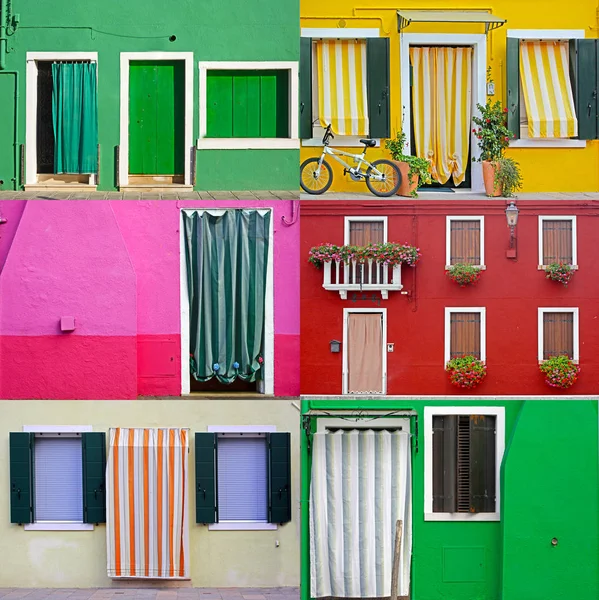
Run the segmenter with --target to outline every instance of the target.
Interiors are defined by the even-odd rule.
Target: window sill
[[[240,531],[247,530],[247,531],[278,530],[277,524],[259,522],[243,521],[233,521],[229,522],[222,522],[207,525],[210,531]]]
[[[537,269],[543,271],[547,270],[548,266],[549,265],[538,265]],[[578,265],[570,265],[571,269],[574,270],[578,270]]]
[[[586,148],[586,140],[568,139],[532,139],[520,139],[510,142],[510,148]]]
[[[486,270],[486,265],[468,265],[481,270]],[[452,266],[456,266],[454,265],[446,265],[445,268],[446,272],[450,270]]]
[[[198,138],[196,146],[198,150],[207,149],[217,150],[228,149],[300,149],[300,140],[291,138]]]
[[[363,144],[359,142],[360,137],[367,139],[368,136],[340,136],[330,142],[329,147],[338,148],[344,148],[363,147]],[[301,147],[323,147],[322,138],[312,138],[310,139],[301,139]],[[375,148],[381,147],[381,142],[380,138],[373,138],[377,143]]]
[[[39,522],[41,523],[24,524],[24,531],[94,531],[94,524],[80,523],[58,522]]]
[[[426,512],[424,516],[424,521],[450,521],[463,522],[467,521],[478,522],[496,522],[500,521],[500,513],[442,513],[438,512],[430,513]]]

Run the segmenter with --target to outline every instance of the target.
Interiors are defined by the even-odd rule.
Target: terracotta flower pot
[[[482,161],[483,178],[485,189],[487,196],[497,197],[502,195],[502,189],[498,186],[495,185],[495,177],[496,171],[498,167],[496,162],[486,161]]]
[[[410,167],[409,163],[405,162],[395,161],[391,161],[397,165],[400,171],[402,178],[402,182],[396,193],[397,196],[411,197],[413,191],[418,188],[419,180],[419,176],[414,174],[409,182],[408,175]]]

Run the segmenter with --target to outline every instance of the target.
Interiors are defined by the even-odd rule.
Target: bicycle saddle
[[[359,141],[367,147],[375,147],[376,145],[376,140],[372,139],[360,139]]]

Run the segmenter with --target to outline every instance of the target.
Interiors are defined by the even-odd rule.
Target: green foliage
[[[561,283],[566,287],[574,274],[574,271],[570,265],[563,263],[559,263],[555,262],[548,265],[545,269],[546,274],[546,278]]]
[[[539,367],[540,371],[546,376],[546,382],[549,386],[564,389],[568,388],[575,383],[580,372],[580,367],[573,362],[568,356],[564,355],[553,356],[543,362]]]
[[[489,98],[485,106],[476,104],[481,116],[475,116],[471,119],[478,127],[472,130],[478,140],[478,144],[481,150],[479,161],[490,161],[495,162],[502,158],[505,151],[509,145],[510,140],[516,136],[507,128],[507,108],[502,108],[499,101],[492,102]]]
[[[353,246],[347,245],[339,246],[328,243],[310,248],[308,261],[319,269],[324,262],[343,262],[347,263],[354,261],[361,264],[371,260],[375,262],[392,266],[403,264],[415,266],[421,256],[420,249],[411,245],[392,242],[369,244],[365,246]]]
[[[494,183],[496,188],[500,189],[503,197],[514,197],[514,192],[522,188],[522,178],[519,166],[519,164],[511,158],[501,157],[497,162],[497,167],[495,171]]]
[[[418,176],[421,184],[431,184],[430,164],[428,160],[418,157],[404,154],[404,151],[407,146],[406,135],[403,131],[397,131],[395,139],[391,138],[385,141],[385,146],[390,153],[393,160],[400,162],[405,162],[409,165],[408,180],[411,182],[414,177]],[[411,194],[414,197],[418,197],[415,189]]]
[[[453,281],[457,283],[462,287],[476,283],[480,278],[482,272],[480,268],[469,264],[461,263],[457,263],[450,266],[447,271],[447,276]]]

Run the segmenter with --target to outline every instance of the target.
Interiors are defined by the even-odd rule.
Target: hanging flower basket
[[[546,278],[561,283],[565,286],[567,286],[573,276],[575,272],[570,265],[563,263],[551,263],[545,268]]]
[[[475,284],[480,279],[482,272],[481,268],[468,264],[459,263],[450,266],[447,270],[446,275],[453,281],[462,287]]]
[[[549,386],[562,389],[566,389],[570,387],[576,382],[581,369],[566,355],[553,356],[543,362],[539,367],[540,371],[545,375],[545,381]]]
[[[455,358],[447,363],[446,368],[450,381],[454,385],[461,388],[474,388],[485,378],[487,371],[486,365],[479,359],[471,355]]]
[[[328,243],[311,248],[308,261],[318,268],[325,262],[339,261],[347,263],[354,260],[360,263],[365,263],[371,260],[377,263],[393,266],[403,264],[414,266],[421,256],[420,249],[406,244],[390,242],[386,243],[370,244],[366,246],[353,246],[347,245],[339,246]]]

